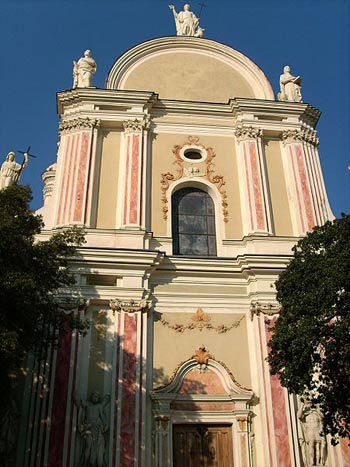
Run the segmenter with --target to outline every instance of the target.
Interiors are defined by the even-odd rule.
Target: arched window
[[[214,204],[209,194],[199,189],[190,187],[181,189],[175,192],[172,198],[172,222],[173,244],[173,254],[178,255],[216,256],[215,210],[214,209]]]

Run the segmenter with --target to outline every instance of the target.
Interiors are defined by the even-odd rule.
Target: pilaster
[[[84,118],[77,118],[73,119],[60,121],[60,135],[61,137],[57,173],[56,191],[58,195],[57,200],[54,224],[57,226],[71,224],[90,225],[90,214],[88,208],[91,204],[91,190],[89,190],[92,181],[96,148],[96,144],[97,132],[100,125],[100,121],[96,119]]]
[[[288,197],[293,226],[294,235],[299,236],[304,235],[316,225],[322,225],[330,216],[330,212],[319,165],[319,160],[317,148],[319,142],[314,129],[310,128],[302,128],[298,129],[288,130],[282,132],[282,138],[283,144],[282,151],[282,155],[285,174],[289,189]]]
[[[238,144],[238,165],[241,200],[241,206],[244,235],[255,234],[263,234],[267,235],[272,234],[272,222],[266,170],[261,140],[263,133],[261,129],[241,124],[235,128],[235,134]]]
[[[114,467],[131,465],[136,466],[145,466],[146,422],[146,382],[147,346],[147,330],[148,312],[153,304],[149,299],[135,300],[122,300],[116,299],[110,301],[110,307],[113,312],[118,323],[117,330],[117,341],[115,349],[116,356],[115,360],[115,378],[114,393],[112,398],[114,402],[113,413],[111,418],[110,435],[111,457],[110,465]]]
[[[145,222],[146,202],[145,189],[146,181],[144,171],[145,173],[147,150],[147,142],[148,130],[150,126],[150,120],[147,115],[143,115],[141,119],[130,119],[123,122],[124,131],[121,155],[121,168],[119,180],[120,194],[118,201],[118,228],[133,229],[145,229]]]

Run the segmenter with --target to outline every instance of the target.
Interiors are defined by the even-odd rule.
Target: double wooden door
[[[174,425],[173,430],[173,463],[174,467],[233,467],[232,430],[230,425],[186,424],[182,425]]]

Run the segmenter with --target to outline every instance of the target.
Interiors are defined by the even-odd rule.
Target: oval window
[[[192,161],[197,161],[203,159],[203,156],[201,152],[197,150],[191,149],[189,149],[184,152],[184,157]]]

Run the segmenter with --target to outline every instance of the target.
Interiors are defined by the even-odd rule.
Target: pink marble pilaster
[[[287,409],[284,390],[280,384],[278,376],[272,375],[274,376],[270,376],[271,397],[272,401],[273,417],[274,434],[276,446],[277,463],[278,467],[292,467],[291,460],[291,455],[289,443],[288,423],[287,414]],[[271,326],[265,318],[265,325],[266,339],[267,341],[271,338],[271,333],[268,328]]]
[[[54,384],[53,401],[53,405],[51,417],[51,424],[49,450],[49,463],[50,467],[63,467],[63,455],[67,405],[68,391],[68,385],[70,369],[70,360],[72,341],[72,332],[67,330],[64,334],[59,337],[57,356],[56,372]]]

